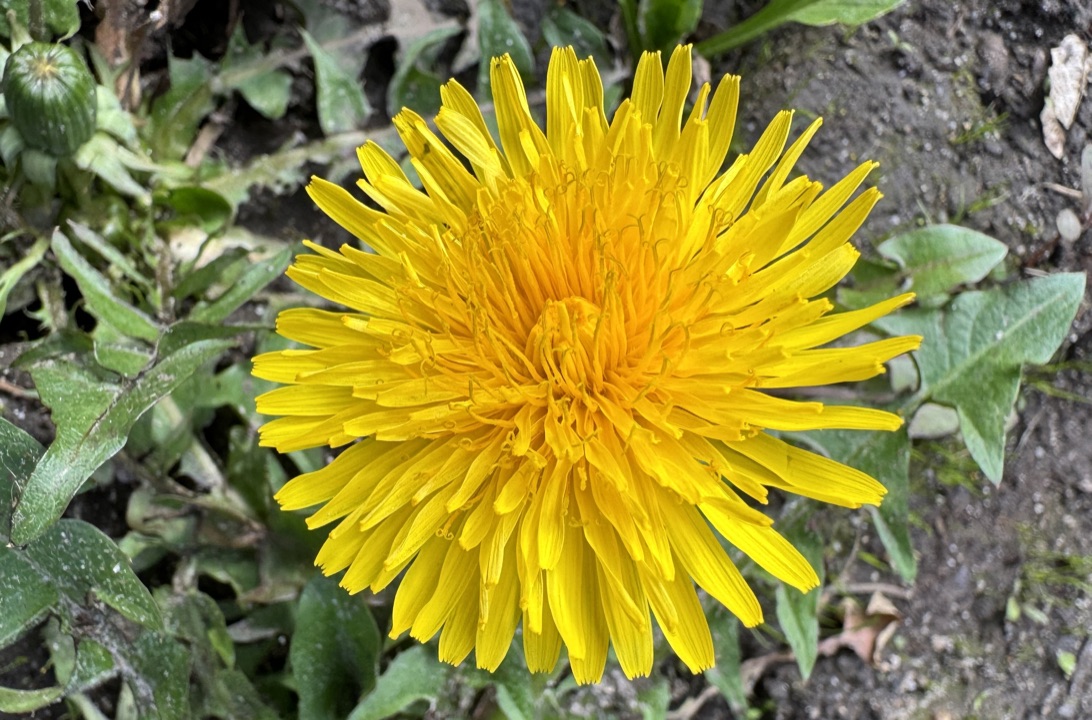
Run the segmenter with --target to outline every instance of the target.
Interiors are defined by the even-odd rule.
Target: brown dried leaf
[[[1092,66],[1092,58],[1086,45],[1078,35],[1070,34],[1064,38],[1059,46],[1051,49],[1051,66],[1049,70],[1050,92],[1040,116],[1045,144],[1052,155],[1059,159],[1063,156],[1066,132],[1076,117]]]
[[[880,653],[892,636],[902,615],[886,597],[879,592],[873,594],[865,611],[853,598],[845,598],[842,603],[844,612],[843,629],[840,633],[825,639],[819,643],[818,650],[820,655],[825,656],[833,655],[843,648],[850,649],[864,661],[870,664],[875,664]]]

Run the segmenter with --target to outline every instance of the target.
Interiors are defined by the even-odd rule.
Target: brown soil
[[[859,235],[864,246],[921,223],[956,222],[999,238],[1009,246],[1014,277],[1041,271],[1087,271],[1092,265],[1092,232],[1086,231],[1074,245],[1059,241],[1056,213],[1077,203],[1044,184],[1079,187],[1079,153],[1092,139],[1092,99],[1085,98],[1059,161],[1047,152],[1039,122],[1051,50],[1070,32],[1092,41],[1092,5],[1071,1],[916,1],[856,31],[788,26],[713,68],[743,74],[743,130],[751,141],[780,107],[797,108],[805,118],[822,114],[825,124],[800,164],[809,176],[831,183],[866,157],[882,163],[875,181],[886,196]],[[847,651],[819,661],[809,681],[803,683],[794,664],[783,664],[759,682],[756,701],[770,718],[1092,718],[1092,597],[1075,586],[1092,581],[1092,445],[1086,435],[1092,416],[1089,405],[1025,389],[1017,423],[1011,432],[1005,477],[997,489],[973,469],[957,483],[939,473],[940,454],[929,452],[913,464],[912,507],[919,576],[909,599],[893,599],[906,618],[874,668]],[[1085,302],[1059,359],[1085,362],[1092,353],[1092,317]],[[1092,399],[1092,380],[1071,370],[1045,378],[1057,388]],[[899,582],[859,561],[853,568],[859,581]],[[1056,660],[1059,652],[1074,654],[1077,664],[1068,680]],[[881,544],[865,534],[861,548],[883,557]],[[706,708],[712,718],[727,710],[721,706]],[[716,17],[715,8],[706,3],[706,18]],[[724,17],[731,20],[735,7],[724,7]]]

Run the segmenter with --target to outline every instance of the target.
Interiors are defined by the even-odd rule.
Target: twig
[[[689,720],[694,717],[707,701],[718,695],[719,691],[717,687],[709,684],[698,696],[691,698],[687,698],[680,707],[666,714],[667,720]]]
[[[914,594],[912,588],[906,588],[889,583],[873,582],[860,582],[856,583],[848,583],[832,588],[843,594],[856,595],[870,594],[878,592],[891,597],[896,597],[908,600],[912,598]]]
[[[0,379],[0,392],[16,397],[24,399],[38,399],[37,393],[19,386]]]

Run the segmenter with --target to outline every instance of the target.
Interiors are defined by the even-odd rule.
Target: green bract
[[[82,58],[70,48],[64,45],[45,43],[27,43],[8,58],[3,79],[3,91],[11,120],[27,145],[57,157],[70,156],[93,135],[96,119],[95,82]]]

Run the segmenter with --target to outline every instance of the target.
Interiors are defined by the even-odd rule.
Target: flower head
[[[339,187],[317,178],[307,188],[319,207],[375,252],[345,246],[337,253],[312,244],[288,272],[298,284],[348,310],[293,309],[280,313],[278,333],[313,349],[284,350],[255,357],[255,375],[286,385],[258,398],[259,412],[280,416],[262,427],[261,443],[284,452],[316,446],[346,447],[327,467],[292,479],[276,495],[284,510],[321,506],[307,521],[312,529],[335,523],[316,562],[351,592],[381,590],[405,571],[394,599],[391,635],[427,640],[439,633],[440,658],[458,664],[474,649],[478,666],[492,670],[504,659],[518,626],[530,670],[551,670],[564,644],[577,681],[597,681],[611,643],[626,675],[646,675],[653,666],[653,617],[681,660],[695,672],[713,666],[713,645],[695,587],[699,586],[751,627],[763,620],[759,603],[719,541],[718,535],[776,577],[804,591],[819,583],[812,567],[759,510],[770,487],[848,507],[880,502],[885,488],[863,473],[798,448],[765,432],[839,428],[894,430],[902,420],[882,410],[793,401],[776,390],[866,379],[883,372],[883,362],[918,346],[919,337],[902,337],[837,349],[825,346],[912,300],[908,293],[863,310],[837,313],[823,294],[849,272],[859,254],[848,242],[880,195],[870,188],[850,199],[874,165],[865,163],[829,189],[789,172],[820,123],[816,121],[786,149],[792,114],[780,112],[750,151],[721,172],[734,128],[739,82],[733,75],[699,89],[691,113],[682,117],[691,85],[690,48],[676,49],[664,74],[658,52],[641,58],[631,97],[607,120],[599,73],[570,48],[554,50],[548,71],[545,132],[534,121],[519,77],[509,57],[491,61],[499,145],[469,93],[453,80],[443,87],[436,134],[420,116],[405,109],[394,119],[424,190],[415,189],[394,160],[373,142],[358,150],[365,177],[358,185],[382,210],[372,209]]]

